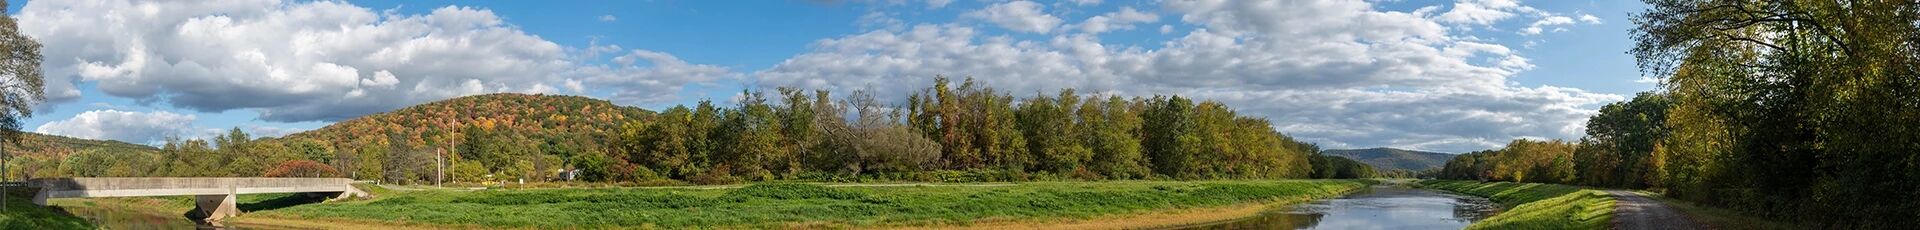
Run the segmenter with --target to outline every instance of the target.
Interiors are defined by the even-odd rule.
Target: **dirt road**
[[[1613,216],[1612,225],[1617,229],[1629,230],[1652,229],[1706,229],[1705,225],[1700,224],[1688,218],[1676,210],[1660,202],[1630,191],[1616,190],[1606,191],[1616,199],[1615,212]]]

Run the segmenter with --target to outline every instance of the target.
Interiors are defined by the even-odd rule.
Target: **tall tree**
[[[1653,165],[1650,159],[1659,142],[1667,138],[1666,115],[1670,103],[1665,95],[1654,93],[1641,93],[1631,100],[1607,105],[1600,109],[1600,113],[1589,119],[1587,126],[1587,136],[1581,141],[1582,147],[1575,157],[1576,166],[1583,175],[1582,182],[1591,185],[1640,188],[1647,186]]]
[[[1148,102],[1147,108],[1144,114],[1145,122],[1143,129],[1144,136],[1142,145],[1154,171],[1160,175],[1178,178],[1192,178],[1196,176],[1191,169],[1195,166],[1192,161],[1199,152],[1194,145],[1199,142],[1192,111],[1192,101],[1178,96],[1168,97],[1156,96]]]
[[[1072,109],[1077,107],[1079,97],[1070,90],[1061,90],[1059,97],[1052,97],[1037,95],[1023,102],[1017,113],[1020,127],[1026,138],[1029,152],[1039,161],[1035,168],[1041,171],[1049,171],[1057,173],[1064,173],[1083,168],[1082,163],[1091,158],[1091,151],[1082,145],[1075,132],[1078,131]]]
[[[1734,207],[1770,217],[1788,218],[1839,228],[1897,228],[1920,224],[1920,202],[1885,202],[1891,198],[1920,196],[1920,137],[1920,22],[1920,3],[1909,1],[1751,1],[1717,0],[1701,1],[1649,0],[1650,9],[1634,16],[1636,46],[1633,53],[1647,75],[1667,77],[1665,86],[1675,102],[1668,118],[1673,137],[1655,153],[1663,156],[1661,181],[1675,197],[1715,205]]]
[[[43,74],[41,68],[41,44],[29,37],[22,34],[15,19],[3,9],[0,9],[0,140],[8,142],[17,142],[21,138],[18,132],[22,125],[22,121],[33,114],[33,108],[45,99]],[[0,3],[0,8],[5,8],[5,3]]]
[[[1133,135],[1141,128],[1142,120],[1129,106],[1129,102],[1118,96],[1111,96],[1104,100],[1089,95],[1078,111],[1081,121],[1087,125],[1080,126],[1086,130],[1081,133],[1083,142],[1092,149],[1093,154],[1090,164],[1095,171],[1110,178],[1132,179],[1143,178],[1151,174],[1146,165],[1145,158],[1142,154],[1140,140]]]

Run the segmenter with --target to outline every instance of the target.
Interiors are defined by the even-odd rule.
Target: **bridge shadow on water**
[[[271,197],[246,202],[253,199],[243,199],[235,206],[244,213],[273,210],[301,205],[321,203],[338,193],[290,193],[286,194],[260,194],[255,196]],[[181,214],[182,217],[194,222],[199,229],[225,229],[228,227],[216,222],[209,222],[203,221],[206,217],[203,210],[196,209],[190,209]]]

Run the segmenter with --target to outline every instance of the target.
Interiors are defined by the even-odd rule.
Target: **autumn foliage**
[[[265,173],[264,176],[269,177],[339,177],[338,171],[327,165],[310,160],[292,160],[280,163]]]

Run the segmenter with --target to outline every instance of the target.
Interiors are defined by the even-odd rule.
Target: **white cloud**
[[[580,74],[587,77],[587,82],[605,86],[611,86],[616,90],[612,95],[615,100],[642,103],[653,103],[664,102],[680,91],[684,86],[707,82],[726,77],[733,77],[731,71],[717,66],[696,64],[691,64],[665,53],[643,50],[633,50],[628,54],[613,58],[614,66],[594,66],[580,69]],[[578,82],[567,82],[569,88],[579,88]]]
[[[1437,21],[1445,23],[1460,24],[1489,25],[1502,20],[1513,17],[1517,14],[1524,13],[1536,12],[1536,9],[1526,6],[1520,5],[1517,0],[1458,0],[1450,10],[1437,16]]]
[[[1155,22],[1159,20],[1159,16],[1152,13],[1142,12],[1130,7],[1122,7],[1120,10],[1097,16],[1092,17],[1087,19],[1077,26],[1080,31],[1085,33],[1096,34],[1116,30],[1130,30],[1134,28],[1134,24]]]
[[[1645,76],[1641,76],[1641,77],[1633,81],[1633,82],[1637,83],[1648,84],[1656,84],[1661,82],[1661,80],[1659,79],[1654,78]]]
[[[1532,23],[1527,27],[1521,30],[1518,34],[1525,35],[1537,35],[1542,33],[1548,28],[1552,28],[1554,32],[1565,31],[1565,26],[1574,24],[1574,19],[1563,16],[1548,16]]]
[[[1070,2],[1072,2],[1077,5],[1083,6],[1087,6],[1098,5],[1102,3],[1102,0],[1070,0]]]
[[[193,115],[181,114],[163,111],[143,112],[107,109],[87,111],[65,120],[52,121],[35,128],[34,132],[48,134],[91,139],[109,139],[133,143],[148,144],[164,141],[166,137],[183,135],[190,125],[197,118]]]
[[[979,10],[964,13],[961,17],[980,20],[994,24],[1006,29],[1014,31],[1036,33],[1047,33],[1064,22],[1062,19],[1044,12],[1044,5],[1022,0],[995,4]]]
[[[1173,32],[1174,28],[1170,25],[1163,25],[1159,28],[1159,32],[1162,34],[1169,34]]]
[[[942,8],[947,5],[951,3],[953,0],[927,0],[928,7],[926,8],[931,9],[935,9]]]
[[[74,82],[95,84],[102,93],[147,102],[162,102],[175,107],[205,112],[245,109],[257,110],[265,121],[324,121],[337,120],[445,98],[492,92],[536,92],[559,93],[561,86],[579,93],[578,82],[588,77],[610,78],[604,74],[644,73],[648,71],[595,72],[599,47],[580,49],[565,47],[518,29],[487,9],[451,6],[434,9],[424,14],[401,14],[394,11],[379,11],[334,1],[290,2],[264,0],[254,1],[161,2],[109,1],[38,1],[28,3],[17,15],[22,32],[43,41],[49,99],[56,102],[78,98]],[[618,90],[670,90],[669,88]],[[628,78],[669,77],[652,75]]]
[[[599,17],[598,16],[598,20],[604,22],[612,22],[617,21],[617,17],[616,17],[612,15],[603,15]]]
[[[751,75],[761,86],[791,86],[840,90],[873,89],[880,95],[902,95],[929,84],[932,75],[971,76],[983,83],[1020,96],[1067,87],[1093,92],[1133,95],[1178,94],[1223,101],[1251,115],[1272,118],[1280,130],[1333,147],[1389,146],[1446,151],[1465,151],[1496,147],[1515,137],[1579,137],[1592,107],[1621,97],[1552,86],[1523,87],[1509,80],[1515,73],[1533,68],[1528,59],[1502,45],[1478,42],[1443,26],[1441,20],[1410,12],[1379,11],[1366,1],[1298,1],[1276,2],[1197,0],[1165,2],[1165,9],[1178,14],[1181,22],[1197,27],[1152,49],[1103,43],[1098,37],[1086,34],[1060,34],[1045,39],[1025,40],[994,34],[961,24],[922,24],[896,30],[878,30],[815,42],[809,51]]]
[[[1582,14],[1578,17],[1580,21],[1588,24],[1602,24],[1602,20],[1600,18],[1590,14]]]

